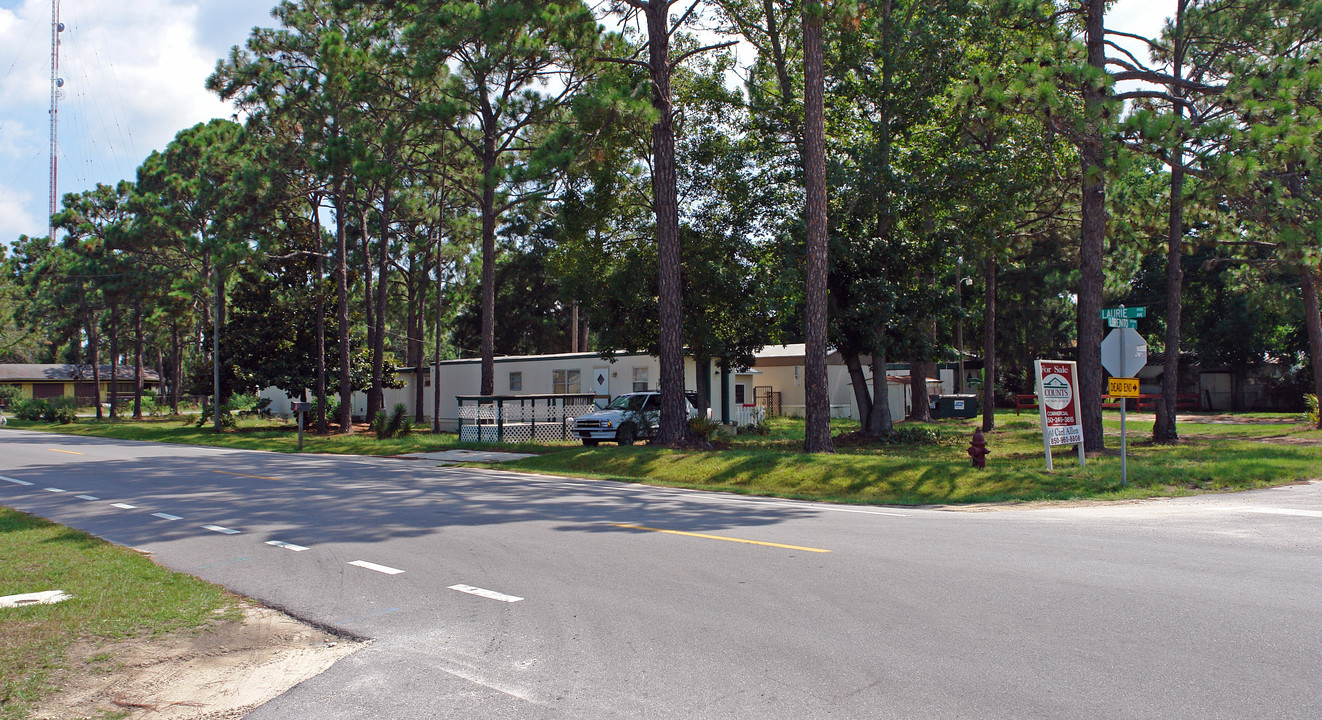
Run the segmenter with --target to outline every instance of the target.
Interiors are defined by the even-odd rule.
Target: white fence
[[[590,395],[575,395],[473,396],[458,396],[459,438],[461,442],[492,442],[496,443],[547,442],[574,440],[573,425],[576,417],[598,410]]]
[[[733,420],[735,425],[739,426],[760,425],[766,420],[766,411],[765,407],[753,405],[740,405],[733,408]]]

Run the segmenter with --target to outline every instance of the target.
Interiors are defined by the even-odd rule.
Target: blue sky
[[[244,42],[255,25],[270,26],[272,0],[61,0],[61,76],[65,79],[59,117],[59,194],[133,178],[137,167],[150,152],[164,147],[178,131],[212,118],[230,116],[233,112],[203,88],[206,78],[231,47]],[[45,235],[49,180],[50,0],[0,0],[0,242],[9,243],[20,234]],[[1120,0],[1110,13],[1110,24],[1119,28],[1149,33],[1174,5],[1174,0],[1157,3],[1147,0]]]

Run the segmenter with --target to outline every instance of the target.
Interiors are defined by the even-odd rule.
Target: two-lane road
[[[980,513],[820,505],[429,465],[402,460],[296,456],[0,431],[0,502],[151,552],[164,565],[205,578],[310,620],[374,639],[371,645],[255,712],[253,718],[468,717],[647,718],[1314,718],[1322,716],[1322,485],[1140,504]]]

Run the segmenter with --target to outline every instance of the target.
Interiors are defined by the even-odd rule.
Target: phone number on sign
[[[1049,428],[1048,437],[1050,445],[1058,445],[1077,444],[1083,442],[1081,427],[1076,425],[1076,426]]]

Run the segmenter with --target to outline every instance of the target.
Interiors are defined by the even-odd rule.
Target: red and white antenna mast
[[[58,76],[60,33],[64,30],[64,26],[59,20],[59,0],[52,0],[51,90],[50,125],[50,176],[49,199],[49,215],[53,217],[57,209],[57,199],[58,105],[63,79]],[[55,229],[52,221],[49,225],[49,236],[53,242],[55,235]]]

